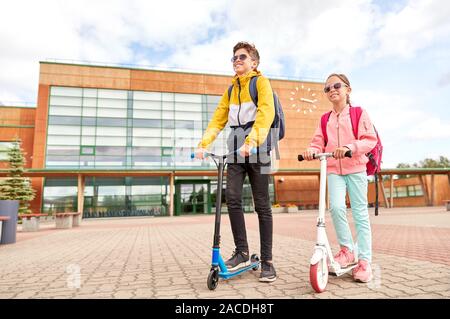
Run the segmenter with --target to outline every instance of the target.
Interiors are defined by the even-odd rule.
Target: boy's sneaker
[[[262,261],[261,264],[261,272],[259,280],[261,282],[272,282],[276,280],[277,278],[276,272],[274,267],[272,263],[264,261]]]
[[[355,264],[355,259],[354,255],[347,247],[343,247],[334,257],[334,260],[339,263],[339,265],[343,268],[345,268],[351,265]]]
[[[232,255],[231,258],[226,261],[225,264],[227,267],[228,271],[233,271],[246,266],[250,265],[249,257],[249,253],[247,252],[241,252],[237,250],[235,250]]]
[[[368,261],[364,260],[359,260],[357,265],[352,271],[354,280],[358,282],[361,282],[366,283],[372,280],[372,276],[373,278],[371,267]]]

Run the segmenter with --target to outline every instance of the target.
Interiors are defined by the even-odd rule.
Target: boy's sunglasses
[[[231,63],[232,61],[233,63],[237,61],[238,59],[242,61],[245,61],[248,56],[244,54],[241,54],[237,56],[233,56],[231,59]]]
[[[326,93],[330,92],[330,91],[332,87],[336,90],[340,89],[343,86],[348,86],[345,84],[340,82],[336,82],[338,83],[335,83],[331,85],[329,85],[324,88],[324,92]]]

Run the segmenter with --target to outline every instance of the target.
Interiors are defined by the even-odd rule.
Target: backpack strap
[[[257,82],[258,76],[253,76],[250,81],[250,85],[249,89],[251,98],[256,107],[258,107],[258,99]]]
[[[361,117],[362,113],[362,108],[360,107],[354,107],[350,106],[350,110],[349,108],[351,122],[354,135],[355,138],[358,139],[358,135],[359,121]]]
[[[358,133],[359,121],[361,117],[362,113],[362,108],[360,107],[354,107],[350,106],[350,110],[349,108],[351,122],[353,133],[356,139],[358,139]],[[321,125],[323,137],[324,137],[325,145],[326,147],[328,140],[328,138],[326,130],[327,124],[332,112],[331,111],[322,115],[321,120]]]
[[[257,80],[258,76],[253,76],[250,81],[250,85],[249,89],[251,98],[256,107],[258,107],[258,97],[257,84]],[[229,101],[231,98],[231,94],[233,89],[233,85],[231,85],[228,89],[228,95]]]
[[[350,107],[350,115],[353,132],[356,139],[358,139],[358,133],[359,121],[361,117],[363,111],[361,107]],[[378,216],[379,210],[379,192],[378,185],[379,181],[378,176],[378,172],[375,172],[374,176],[375,180],[375,216]],[[370,153],[368,154],[371,156],[368,156],[369,160],[373,163],[373,165],[377,166],[377,164]]]
[[[321,120],[321,126],[322,132],[324,139],[324,146],[326,146],[328,142],[328,138],[326,129],[327,127],[327,123],[331,115],[332,111],[331,111],[322,115]]]
[[[233,85],[230,85],[228,89],[228,98],[230,102],[232,90],[233,89]]]

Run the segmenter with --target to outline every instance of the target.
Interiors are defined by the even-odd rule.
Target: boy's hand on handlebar
[[[247,157],[251,155],[251,153],[252,147],[246,144],[244,144],[239,150],[239,154],[243,157]]]
[[[311,150],[307,150],[302,154],[304,159],[308,161],[310,161],[314,159],[315,151]]]
[[[337,147],[333,153],[335,159],[341,159],[345,157],[345,153],[349,151],[349,148],[345,147]]]
[[[195,158],[198,159],[204,159],[205,155],[204,157],[205,152],[207,152],[207,150],[203,148],[197,148],[195,151]]]

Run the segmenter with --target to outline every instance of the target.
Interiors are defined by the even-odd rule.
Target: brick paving
[[[272,284],[258,282],[259,271],[246,273],[226,281],[221,280],[215,292],[206,288],[206,278],[209,273],[214,216],[196,216],[84,220],[80,227],[66,230],[55,230],[53,224],[42,224],[40,232],[28,233],[18,231],[16,244],[0,246],[0,298],[124,298],[215,298],[219,299],[252,298],[298,298],[302,299],[349,298],[450,298],[450,214],[440,207],[382,209],[378,218],[371,213],[374,249],[373,266],[375,279],[369,284],[354,283],[350,275],[330,278],[326,292],[319,294],[315,293],[309,283],[309,261],[314,244],[316,211],[304,211],[292,214],[274,214],[274,261],[279,278]],[[256,214],[246,214],[250,249],[259,254],[259,234]],[[234,248],[227,215],[223,215],[221,255],[228,257]],[[335,236],[332,225],[328,220],[328,235],[336,249]]]

